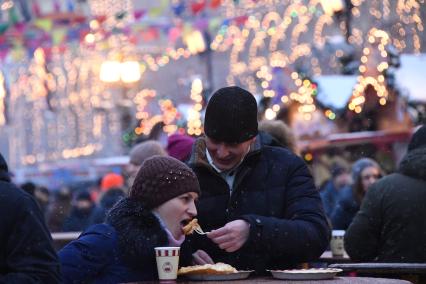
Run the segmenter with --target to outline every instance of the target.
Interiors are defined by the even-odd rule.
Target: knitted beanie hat
[[[195,139],[187,135],[181,134],[174,134],[168,137],[167,151],[169,155],[179,160],[184,162],[184,161],[188,160],[192,150],[192,147],[195,141]]]
[[[102,178],[101,183],[101,189],[102,191],[106,191],[110,189],[110,188],[123,187],[124,185],[124,179],[120,174],[112,173],[108,173]]]
[[[426,125],[423,125],[414,133],[409,143],[408,147],[408,151],[409,151],[422,147],[426,147]]]
[[[172,157],[164,156],[155,156],[145,160],[138,172],[129,194],[130,198],[138,200],[144,205],[146,209],[150,210],[155,208],[167,201],[187,192],[194,192],[200,194],[199,184],[195,173],[186,165],[182,162]]]
[[[129,154],[130,159],[130,163],[131,163],[138,166],[142,165],[142,164],[146,159],[156,155],[160,155],[163,156],[167,155],[166,151],[165,151],[160,143],[154,140],[150,140],[143,142],[134,146],[131,150]]]
[[[253,95],[249,92],[239,87],[234,86],[230,87],[225,87],[220,89],[213,94],[208,103],[205,114],[204,127],[204,131],[207,136],[221,142],[234,143],[239,143],[244,142],[254,137],[258,134],[257,110],[257,103]]]

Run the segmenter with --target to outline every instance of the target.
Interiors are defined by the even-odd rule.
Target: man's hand
[[[212,259],[205,251],[201,250],[197,250],[196,252],[192,254],[193,258],[193,264],[196,265],[213,264],[214,264],[213,260]]]
[[[219,245],[220,248],[228,252],[232,252],[236,251],[242,247],[247,240],[249,236],[249,230],[250,226],[249,223],[243,220],[236,220],[226,224],[225,226],[216,230],[212,230],[212,231],[206,235],[214,242]]]

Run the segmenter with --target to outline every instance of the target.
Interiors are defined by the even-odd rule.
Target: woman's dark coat
[[[316,259],[326,249],[329,239],[329,230],[320,198],[307,167],[301,159],[286,149],[261,145],[260,141],[256,140],[251,146],[251,150],[247,155],[237,171],[232,192],[226,182],[211,166],[207,161],[205,152],[206,148],[204,139],[198,139],[189,163],[200,181],[201,195],[197,206],[198,218],[202,228],[206,231],[223,227],[226,223],[241,218],[250,224],[250,231],[249,238],[242,248],[233,253],[228,253],[221,249],[205,236],[194,236],[185,245],[191,246],[193,250],[203,249],[217,262],[221,261],[232,265],[240,269],[254,269],[260,273],[265,273],[265,269],[270,269],[291,267],[298,263]]]
[[[32,196],[20,189],[10,182],[7,165],[0,153],[0,283],[6,283],[10,284],[17,283],[61,283],[60,268],[57,256],[52,246],[52,241],[51,236],[45,224],[44,218],[38,205]]]
[[[400,165],[399,173],[392,174],[381,179],[371,186],[364,199],[359,212],[348,229],[345,236],[345,248],[350,257],[355,261],[403,262],[426,262],[426,147],[411,150],[403,159]]]
[[[157,217],[142,207],[139,202],[124,198],[115,205],[108,214],[105,224],[99,224],[92,226],[87,230],[76,240],[64,247],[59,253],[65,283],[115,283],[158,280],[154,247],[168,245],[167,235]]]

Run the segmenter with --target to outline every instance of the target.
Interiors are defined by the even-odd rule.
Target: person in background
[[[293,132],[289,126],[280,120],[264,120],[259,123],[259,131],[260,131],[259,135],[264,145],[285,147],[294,153],[298,155],[300,154],[298,150],[295,136]],[[266,136],[264,135],[265,133],[270,135]]]
[[[207,106],[204,123],[205,137],[198,138],[195,143],[189,164],[198,177],[202,194],[197,205],[199,222],[204,231],[209,231],[206,236],[192,235],[185,245],[193,250],[195,263],[225,262],[241,270],[255,270],[260,274],[265,273],[266,269],[282,269],[296,266],[300,263],[315,259],[321,255],[329,243],[329,229],[319,194],[314,185],[313,180],[306,165],[302,159],[287,149],[262,145],[258,139],[257,104],[255,98],[250,92],[238,87],[225,87],[215,92],[210,99]]]
[[[48,189],[46,187],[42,186],[37,186],[34,192],[34,196],[43,214],[43,216],[47,216],[49,203],[50,201],[50,193]]]
[[[64,221],[62,231],[67,232],[77,232],[85,230],[90,224],[90,217],[95,207],[94,203],[91,199],[90,193],[86,190],[81,190],[76,192],[72,203],[72,207],[69,215]]]
[[[333,229],[338,230],[346,230],[352,221],[355,215],[360,208],[361,203],[370,186],[378,180],[383,174],[382,170],[377,162],[369,158],[361,158],[352,165],[352,184],[342,189],[338,197],[335,208],[331,214],[331,221]]]
[[[123,189],[119,187],[114,187],[107,190],[102,196],[99,202],[98,206],[95,207],[90,217],[90,224],[96,224],[103,223],[107,213],[117,202],[126,196],[126,195]]]
[[[320,190],[320,195],[322,199],[325,213],[329,217],[330,217],[336,205],[336,201],[341,190],[341,189],[350,185],[351,179],[350,174],[348,169],[342,165],[338,164],[334,164],[331,169],[331,178],[324,186],[322,190]]]
[[[126,172],[128,176],[128,185],[131,186],[135,178],[138,171],[145,160],[155,155],[166,156],[167,154],[162,145],[158,142],[154,140],[149,140],[136,145],[130,150],[129,155],[130,159],[129,163],[126,168]]]
[[[62,283],[59,264],[57,256],[52,246],[52,239],[44,221],[44,219],[39,207],[32,196],[11,183],[6,162],[0,153],[0,265],[0,283]]]
[[[51,232],[61,232],[63,228],[64,224],[64,220],[69,216],[71,209],[72,195],[70,189],[67,187],[61,187],[58,191],[54,192],[53,196],[54,195],[52,203],[48,206],[47,221],[48,227]]]
[[[425,204],[426,196],[426,125],[424,125],[414,133],[409,143],[407,152],[400,163],[398,171],[381,179],[371,186],[364,199],[360,210],[346,232],[344,240],[345,248],[352,260],[357,261],[401,262],[422,263],[426,262],[426,208]]]
[[[189,221],[197,215],[195,202],[200,193],[199,185],[195,174],[185,164],[171,157],[155,156],[145,161],[139,171],[127,197],[119,201],[109,212],[105,223],[92,226],[77,239],[69,244],[59,251],[59,255],[64,279],[64,283],[117,283],[158,280],[154,248],[162,246],[180,246],[185,239],[182,228]]]
[[[115,173],[107,173],[102,177],[100,186],[101,192],[102,193],[107,192],[109,189],[114,188],[122,188],[124,185],[124,179],[122,175]]]
[[[104,177],[98,177],[97,179],[93,181],[93,184],[88,187],[88,191],[90,192],[91,198],[92,200],[96,200],[95,201],[100,199],[101,190],[101,186],[102,178]]]
[[[19,187],[23,190],[33,196],[34,196],[34,193],[37,186],[32,182],[30,181],[28,181],[24,183]]]
[[[170,136],[169,135],[167,142],[167,148],[166,148],[168,155],[173,157],[183,162],[185,162],[189,159],[195,139],[187,135],[183,134],[174,134]]]

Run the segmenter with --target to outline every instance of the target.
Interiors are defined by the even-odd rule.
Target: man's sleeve
[[[381,203],[381,198],[380,189],[376,183],[370,187],[362,203],[360,210],[347,230],[345,234],[344,240],[345,250],[353,261],[370,261],[377,257],[379,244],[380,231],[382,226]]]
[[[0,283],[6,283],[10,284],[17,283],[61,283],[60,268],[58,258],[52,244],[52,240],[49,232],[46,226],[41,212],[35,201],[29,196],[25,196],[19,199],[17,206],[17,212],[15,218],[16,222],[14,224],[6,245],[6,263],[9,272],[0,276]]]
[[[289,176],[289,180],[287,185],[283,185],[286,191],[286,200],[284,218],[268,217],[250,214],[242,217],[250,223],[250,236],[246,245],[253,246],[259,251],[267,251],[270,255],[289,258],[296,262],[302,262],[315,259],[321,255],[328,245],[329,241],[330,231],[323,209],[321,200],[318,192],[314,185],[312,177],[306,165],[300,160],[293,168]]]

